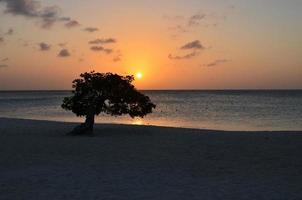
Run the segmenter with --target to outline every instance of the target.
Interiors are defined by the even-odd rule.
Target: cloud
[[[5,34],[8,35],[13,35],[14,31],[11,27]]]
[[[93,51],[102,51],[108,54],[109,54],[113,52],[113,49],[108,49],[101,46],[92,46],[90,49]]]
[[[186,28],[185,28],[181,25],[178,25],[170,27],[167,29],[181,33],[183,33],[187,32]]]
[[[67,50],[69,49],[63,49],[59,52],[58,57],[69,57],[70,55],[69,51]]]
[[[0,0],[0,2],[2,2],[6,3],[6,8],[5,12],[8,13],[10,13],[14,15],[21,15],[29,17],[37,17],[41,15],[40,13],[41,11],[39,10],[40,6],[40,3],[34,0]]]
[[[189,19],[188,22],[188,26],[195,26],[199,25],[201,20],[205,19],[206,15],[204,14],[194,14],[196,15],[192,15]]]
[[[193,13],[188,16],[183,17],[177,16],[164,16],[164,20],[165,18],[172,25],[168,26],[169,30],[174,32],[173,36],[180,34],[189,33],[187,32],[196,31],[197,26],[198,27],[209,28],[214,28],[218,26],[221,22],[226,20],[226,15],[222,13],[208,12],[198,11],[200,12]]]
[[[192,52],[188,54],[181,56],[174,56],[171,54],[168,55],[169,60],[170,59],[179,60],[186,59],[190,59],[198,55],[200,53],[195,51],[193,52]]]
[[[9,66],[5,64],[0,64],[0,68],[4,68]]]
[[[210,63],[204,65],[202,66],[211,67],[216,66],[227,62],[230,60],[224,59],[218,59]]]
[[[199,40],[195,40],[195,41],[190,42],[182,46],[180,49],[184,50],[191,49],[204,49],[203,45],[201,44]]]
[[[180,47],[181,50],[192,50],[191,53],[186,54],[181,56],[174,56],[171,54],[168,55],[169,60],[170,59],[179,60],[186,59],[190,59],[198,55],[199,55],[200,51],[204,49],[204,47],[200,42],[199,40],[194,40],[196,41],[189,42]]]
[[[4,42],[4,38],[2,37],[0,37],[0,44]]]
[[[83,29],[84,31],[92,33],[93,32],[99,31],[99,29],[95,27],[85,27],[87,28]]]
[[[58,46],[63,47],[64,47],[68,44],[66,42],[64,43],[59,43]]]
[[[41,27],[44,28],[49,28],[59,21],[73,21],[68,17],[62,17],[60,16],[61,12],[60,8],[56,6],[54,6],[42,7],[40,1],[34,0],[0,0],[0,3],[5,3],[6,5],[5,13],[11,14],[15,16],[23,16],[29,18],[38,19],[41,23]]]
[[[60,17],[59,20],[62,21],[71,21],[71,18],[69,17]]]
[[[118,62],[122,60],[122,54],[120,50],[117,51],[118,54],[114,57],[112,61],[114,62]]]
[[[170,15],[163,15],[163,18],[167,20],[176,21],[185,19],[185,17],[180,15],[168,16]]]
[[[90,41],[89,40],[89,44],[103,44],[116,43],[117,42],[116,39],[112,38],[109,38],[105,39],[97,39]]]
[[[75,20],[72,20],[70,21],[66,23],[65,22],[65,27],[70,28],[71,28],[75,27],[80,26],[79,22]]]
[[[7,56],[5,59],[4,57],[1,61],[1,62],[5,62],[9,60],[9,58]]]
[[[121,61],[121,56],[117,56],[113,58],[113,62],[117,62]]]
[[[51,47],[52,46],[43,42],[42,42],[40,43],[39,44],[40,50],[42,51],[46,51],[50,50]]]

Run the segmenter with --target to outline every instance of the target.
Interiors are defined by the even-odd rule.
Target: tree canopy
[[[152,111],[156,106],[151,101],[149,97],[139,92],[132,84],[134,77],[132,76],[121,76],[117,74],[107,73],[98,73],[93,71],[91,72],[82,73],[79,78],[74,80],[72,85],[73,89],[71,97],[65,97],[63,101],[62,108],[70,110],[78,116],[98,115],[103,112],[104,113],[117,116],[118,115],[128,114],[132,117],[143,117]]]

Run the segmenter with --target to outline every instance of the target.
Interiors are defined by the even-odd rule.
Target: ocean
[[[173,91],[169,90],[165,91],[155,90],[157,91],[143,91],[157,106],[154,112],[142,119],[138,118],[133,119],[128,116],[123,116],[115,117],[102,114],[96,117],[96,123],[103,123],[132,124],[141,125],[150,125],[204,129],[227,130],[254,131],[261,130],[271,131],[282,130],[302,130],[302,90],[237,90],[201,91],[177,90]],[[61,104],[64,97],[72,95],[70,91],[2,91],[0,94],[0,117],[31,119],[71,122],[83,122],[85,118],[76,117],[72,112],[66,111],[61,108]]]

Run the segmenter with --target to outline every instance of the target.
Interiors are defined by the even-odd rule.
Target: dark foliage
[[[102,112],[112,115],[118,116],[119,115],[128,114],[132,117],[143,117],[149,113],[151,113],[155,106],[151,101],[149,97],[137,91],[133,85],[131,84],[134,79],[134,76],[122,76],[110,73],[97,73],[93,71],[81,74],[79,79],[75,79],[73,82],[73,96],[64,98],[62,106],[65,110],[70,110],[78,116],[86,116],[86,124],[88,119],[93,127],[94,120],[94,116],[98,115]],[[92,121],[87,118],[93,118]]]

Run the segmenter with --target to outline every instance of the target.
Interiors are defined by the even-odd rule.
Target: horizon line
[[[245,89],[246,88],[236,89],[228,88],[226,89],[137,89],[140,91],[297,91],[302,90],[302,88],[290,88],[286,89],[266,88],[259,89],[255,88],[251,88]],[[11,90],[0,90],[0,92],[44,92],[51,91],[55,92],[56,91],[60,92],[67,91],[72,91],[72,89],[13,89]]]

